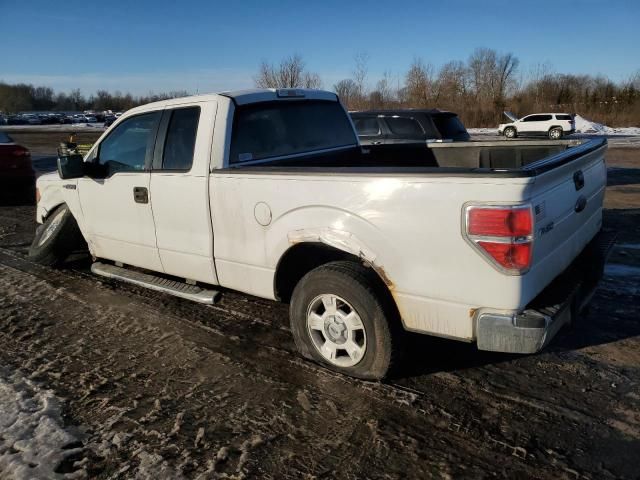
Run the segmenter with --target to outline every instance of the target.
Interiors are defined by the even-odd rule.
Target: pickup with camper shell
[[[602,207],[606,181],[605,140],[434,143],[416,152],[386,150],[383,156],[360,146],[351,118],[334,93],[296,89],[228,92],[175,99],[140,106],[121,115],[85,156],[65,155],[58,158],[58,171],[37,178],[37,230],[29,255],[34,262],[54,266],[85,241],[94,260],[92,272],[203,303],[213,303],[222,288],[289,303],[291,328],[299,353],[334,370],[360,378],[385,378],[402,354],[405,330],[473,343],[481,350],[532,354],[546,346],[561,326],[570,323],[587,303],[601,275],[612,237],[602,231]]]

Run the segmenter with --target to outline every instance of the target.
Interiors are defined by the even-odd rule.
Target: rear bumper
[[[602,276],[607,257],[615,241],[615,233],[600,231],[565,271],[560,275],[520,313],[513,314],[482,312],[477,319],[476,328],[477,345],[479,350],[526,354],[538,352],[550,342],[563,325],[570,323],[589,302]]]

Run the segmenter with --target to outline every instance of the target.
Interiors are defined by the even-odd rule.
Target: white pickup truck
[[[606,183],[605,140],[574,141],[468,142],[423,146],[419,149],[362,149],[347,111],[332,92],[289,89],[242,91],[174,99],[132,109],[119,117],[85,156],[59,157],[58,172],[41,176],[37,183],[37,230],[29,255],[36,262],[52,266],[60,263],[84,238],[94,259],[93,272],[204,303],[214,303],[220,287],[290,303],[291,328],[300,354],[338,371],[361,378],[379,379],[387,375],[401,353],[404,330],[477,343],[478,349],[532,354],[545,346],[561,326],[569,322],[587,302],[600,277],[611,238],[601,232],[603,197]]]

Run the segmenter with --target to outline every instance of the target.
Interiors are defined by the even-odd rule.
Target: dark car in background
[[[32,166],[31,157],[29,150],[22,146],[15,143],[11,137],[4,132],[0,130],[0,194],[12,193],[28,195],[32,198],[35,187],[35,173]]]
[[[104,116],[104,126],[107,127],[111,126],[117,119],[118,118],[114,115],[112,114],[108,114]]]
[[[397,110],[375,110],[350,112],[359,138],[362,145],[375,145],[417,143],[423,143],[431,141],[468,141],[470,136],[456,113],[435,109],[399,109]]]

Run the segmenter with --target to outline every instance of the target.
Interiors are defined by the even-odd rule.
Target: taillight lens
[[[501,270],[511,274],[521,274],[526,272],[531,265],[533,233],[533,218],[530,205],[508,206],[472,206],[465,207],[465,235],[472,245],[490,261]]]
[[[19,146],[15,148],[10,152],[13,156],[20,157],[25,157],[30,156],[30,151],[23,147]]]
[[[527,269],[530,265],[531,255],[531,242],[516,244],[505,243],[487,242],[480,241],[476,243],[487,252],[498,264],[506,269],[519,270]]]
[[[494,209],[470,208],[468,218],[468,234],[473,235],[498,236],[506,236],[513,237],[530,235],[531,231],[531,217],[529,209],[522,208],[518,209],[506,208],[507,209],[498,208]]]

